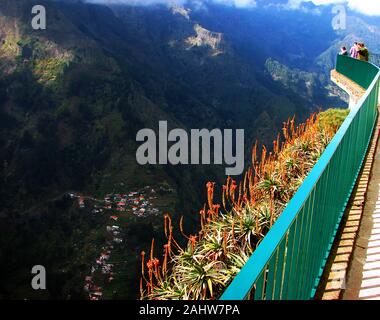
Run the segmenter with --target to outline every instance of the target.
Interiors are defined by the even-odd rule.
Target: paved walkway
[[[355,244],[352,261],[348,273],[344,292],[343,293],[343,300],[380,300],[380,140],[379,142],[375,156],[371,179],[370,180],[363,213],[359,229],[359,233]]]

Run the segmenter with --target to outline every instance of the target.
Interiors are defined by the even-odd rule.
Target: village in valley
[[[92,215],[104,215],[108,221],[104,231],[106,235],[106,241],[99,249],[99,254],[94,260],[84,280],[84,289],[90,300],[101,300],[104,295],[104,288],[116,279],[118,267],[124,267],[127,261],[116,261],[113,254],[116,250],[125,244],[126,234],[125,230],[126,226],[125,222],[128,216],[132,215],[138,218],[142,218],[162,215],[162,211],[153,204],[158,199],[157,192],[162,192],[171,193],[173,190],[160,187],[157,191],[153,187],[147,186],[139,190],[123,194],[107,194],[103,199],[99,199],[74,192],[67,193],[69,197],[77,202],[77,206],[85,212]]]

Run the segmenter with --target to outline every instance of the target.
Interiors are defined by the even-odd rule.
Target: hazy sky
[[[288,0],[289,8],[292,8],[296,9],[302,2],[306,2],[311,1],[318,5],[329,4],[346,4],[350,9],[355,10],[368,15],[375,15],[380,16],[380,0]],[[89,2],[126,3],[138,5],[139,4],[147,5],[155,3],[161,3],[165,4],[170,3],[176,3],[180,4],[186,2],[186,0],[87,0]],[[233,5],[239,7],[253,7],[257,4],[255,0],[211,0],[218,3],[223,3],[229,5]]]
[[[351,8],[349,9],[355,10],[368,15],[380,15],[380,1],[378,0],[315,0],[311,1],[318,5],[323,4],[346,4]],[[307,2],[303,0],[289,0],[290,3],[292,3],[296,5],[302,2]]]
[[[87,0],[87,2],[113,3],[127,3],[136,5],[140,4],[145,5],[161,3],[166,4],[171,3],[175,3],[179,4],[184,3],[187,1],[185,0]],[[221,3],[229,5],[234,5],[238,7],[256,6],[256,1],[254,0],[211,0],[217,3]],[[199,3],[203,1],[199,0]]]

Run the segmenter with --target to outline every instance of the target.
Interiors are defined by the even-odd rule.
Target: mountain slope
[[[0,241],[0,259],[8,261],[1,266],[1,296],[16,298],[83,298],[83,279],[104,240],[105,217],[87,217],[92,213],[82,210],[64,195],[71,190],[95,197],[103,197],[109,193],[123,193],[147,186],[174,189],[174,195],[161,194],[162,210],[172,212],[176,221],[183,214],[187,215],[185,227],[191,230],[197,219],[192,210],[201,206],[204,185],[207,180],[219,181],[223,178],[224,167],[184,167],[138,166],[135,159],[137,130],[144,128],[156,128],[159,120],[168,120],[170,127],[195,128],[245,128],[248,144],[258,138],[267,143],[273,140],[277,128],[291,115],[298,114],[300,121],[307,117],[312,104],[277,84],[242,57],[223,33],[165,7],[108,7],[71,1],[57,2],[41,1],[49,11],[49,24],[46,31],[30,30],[30,8],[34,2],[5,0],[0,3],[0,120],[0,149],[1,175],[0,200],[3,205],[0,212],[0,232],[5,235]],[[125,240],[129,241],[120,254],[127,262],[113,290],[107,292],[108,297],[134,297],[137,292],[136,271],[138,253],[154,236],[160,243],[162,217],[137,218],[129,215]],[[44,264],[49,271],[49,290],[43,293],[33,292],[29,287],[29,266]]]

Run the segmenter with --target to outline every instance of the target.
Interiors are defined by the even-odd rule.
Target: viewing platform
[[[285,209],[222,296],[221,300],[299,300],[322,299],[380,299],[380,147],[378,149],[380,125],[378,114],[380,77],[380,69],[373,64],[343,56],[338,56],[336,68],[331,74],[333,81],[350,95],[350,113],[320,158],[288,204]]]
[[[338,86],[346,92],[347,92],[350,98],[349,104],[349,108],[352,109],[359,101],[363,96],[364,95],[366,90],[362,87],[356,83],[345,76],[339,73],[335,70],[331,70],[331,80]]]
[[[378,116],[371,143],[367,156],[344,216],[322,278],[316,298],[326,300],[336,300],[340,299],[347,300],[380,300],[380,150],[379,146],[380,120]],[[365,89],[334,69],[331,73],[331,80],[347,92],[350,97],[350,109],[356,106],[365,93]]]

